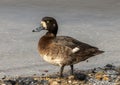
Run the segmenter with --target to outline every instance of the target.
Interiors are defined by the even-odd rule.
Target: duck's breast
[[[57,65],[61,65],[59,66],[63,65],[67,65],[71,60],[71,55],[70,57],[71,53],[72,50],[66,46],[61,45],[53,43],[51,43],[48,47],[43,50],[39,50],[39,52],[41,56],[41,58],[42,56],[44,60],[52,64]]]

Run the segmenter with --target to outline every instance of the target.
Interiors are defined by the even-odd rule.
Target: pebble
[[[101,80],[103,79],[104,72],[102,71],[100,71],[96,73],[95,76],[96,79]]]
[[[49,85],[60,85],[57,81],[53,81],[49,83],[51,84]]]
[[[107,64],[107,65],[103,67],[107,70],[110,69],[108,70],[115,69],[115,66],[111,64]]]
[[[0,79],[5,79],[6,77],[4,72],[0,72]]]
[[[75,75],[75,79],[79,80],[83,81],[81,80],[86,80],[87,77],[88,76],[82,73],[76,73]]]
[[[119,73],[117,71],[113,70],[107,70],[106,73],[110,75],[118,75]]]
[[[48,83],[48,80],[42,80],[41,79],[40,84],[44,85],[48,85],[49,81]]]
[[[73,75],[69,76],[68,75],[68,79],[73,80],[71,79],[75,79],[75,76]]]
[[[103,75],[103,80],[105,81],[109,81],[110,79],[111,78],[107,75]]]

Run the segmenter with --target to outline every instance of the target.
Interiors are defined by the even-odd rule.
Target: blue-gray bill
[[[42,28],[44,27],[37,27],[37,28],[32,30],[32,32],[39,32],[44,29]]]

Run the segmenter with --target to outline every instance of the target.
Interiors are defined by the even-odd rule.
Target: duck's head
[[[52,33],[56,36],[58,28],[57,21],[52,17],[46,17],[42,18],[42,19],[40,23],[40,27],[37,28],[32,31],[33,32],[40,32],[42,30],[48,30],[48,33]]]

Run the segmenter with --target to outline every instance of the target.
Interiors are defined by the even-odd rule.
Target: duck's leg
[[[73,75],[73,67],[74,69],[73,65],[70,65],[71,69],[70,74]]]
[[[63,74],[64,66],[61,66],[60,71],[60,77],[63,77]]]

